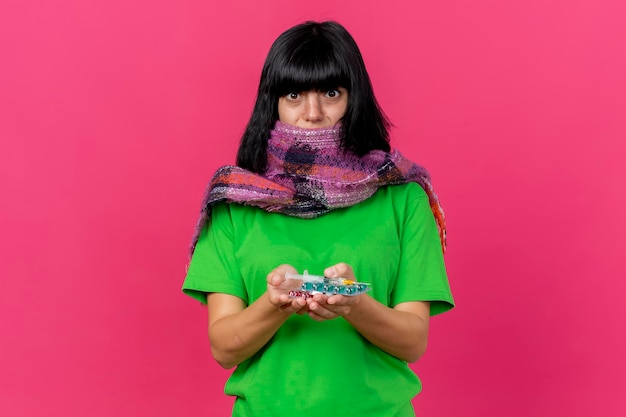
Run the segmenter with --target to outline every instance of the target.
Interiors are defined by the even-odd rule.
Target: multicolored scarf
[[[236,166],[225,166],[217,170],[207,188],[203,200],[201,214],[196,226],[191,248],[192,255],[201,230],[208,223],[212,206],[219,202],[239,203],[258,207],[268,212],[275,212],[307,219],[316,218],[332,210],[352,206],[369,198],[382,186],[417,182],[427,193],[430,205],[439,229],[442,249],[445,253],[446,245],[445,217],[433,188],[427,171],[404,157],[395,149],[389,153],[376,149],[361,157],[340,147],[340,127],[309,129],[303,129],[277,121],[269,139],[267,148],[268,168],[265,174],[260,175]]]

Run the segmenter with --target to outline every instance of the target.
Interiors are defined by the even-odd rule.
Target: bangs
[[[341,87],[345,88],[349,91],[351,86],[350,71],[347,63],[340,60],[330,51],[316,51],[306,47],[298,49],[285,65],[277,66],[272,89],[276,97],[280,97],[292,92],[299,92],[312,90],[323,91],[327,91]]]

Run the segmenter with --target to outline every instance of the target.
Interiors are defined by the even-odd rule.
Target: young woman
[[[272,45],[263,69],[256,103],[237,155],[237,165],[220,168],[209,184],[192,246],[192,257],[182,291],[208,305],[210,338],[213,357],[225,368],[237,367],[225,386],[226,393],[236,397],[232,416],[274,417],[300,415],[315,416],[414,416],[411,400],[421,389],[421,382],[406,363],[418,360],[426,349],[430,316],[449,310],[453,304],[442,255],[445,244],[445,226],[442,212],[426,172],[389,147],[388,122],[377,103],[359,49],[347,30],[335,22],[307,22],[285,31]],[[286,274],[306,271],[332,278],[339,277],[371,283],[371,292],[354,296],[317,294],[308,299],[290,296],[289,291],[302,282],[286,278]]]

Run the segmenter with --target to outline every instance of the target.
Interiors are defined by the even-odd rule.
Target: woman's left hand
[[[323,294],[315,294],[312,299],[307,300],[309,317],[319,321],[329,320],[349,314],[354,305],[358,304],[362,295],[352,296],[334,295],[330,296]],[[329,267],[324,270],[324,276],[331,278],[337,278],[339,277],[354,280],[356,280],[351,266],[345,263],[339,263]]]
[[[349,323],[364,337],[370,342],[390,354],[408,362],[414,362],[422,356],[427,346],[430,309],[430,303],[425,301],[411,301],[400,303],[392,307],[385,306],[367,294],[361,294],[357,296],[351,296],[315,294],[312,299],[307,300],[308,310],[308,315],[315,320],[321,321],[334,319],[341,316]],[[327,268],[324,272],[325,276],[332,278],[341,277],[357,281],[352,268],[343,262]]]

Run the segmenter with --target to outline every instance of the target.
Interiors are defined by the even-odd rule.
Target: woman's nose
[[[323,112],[322,105],[320,98],[317,94],[312,93],[307,95],[305,103],[305,120],[313,122],[322,120],[323,116]]]

